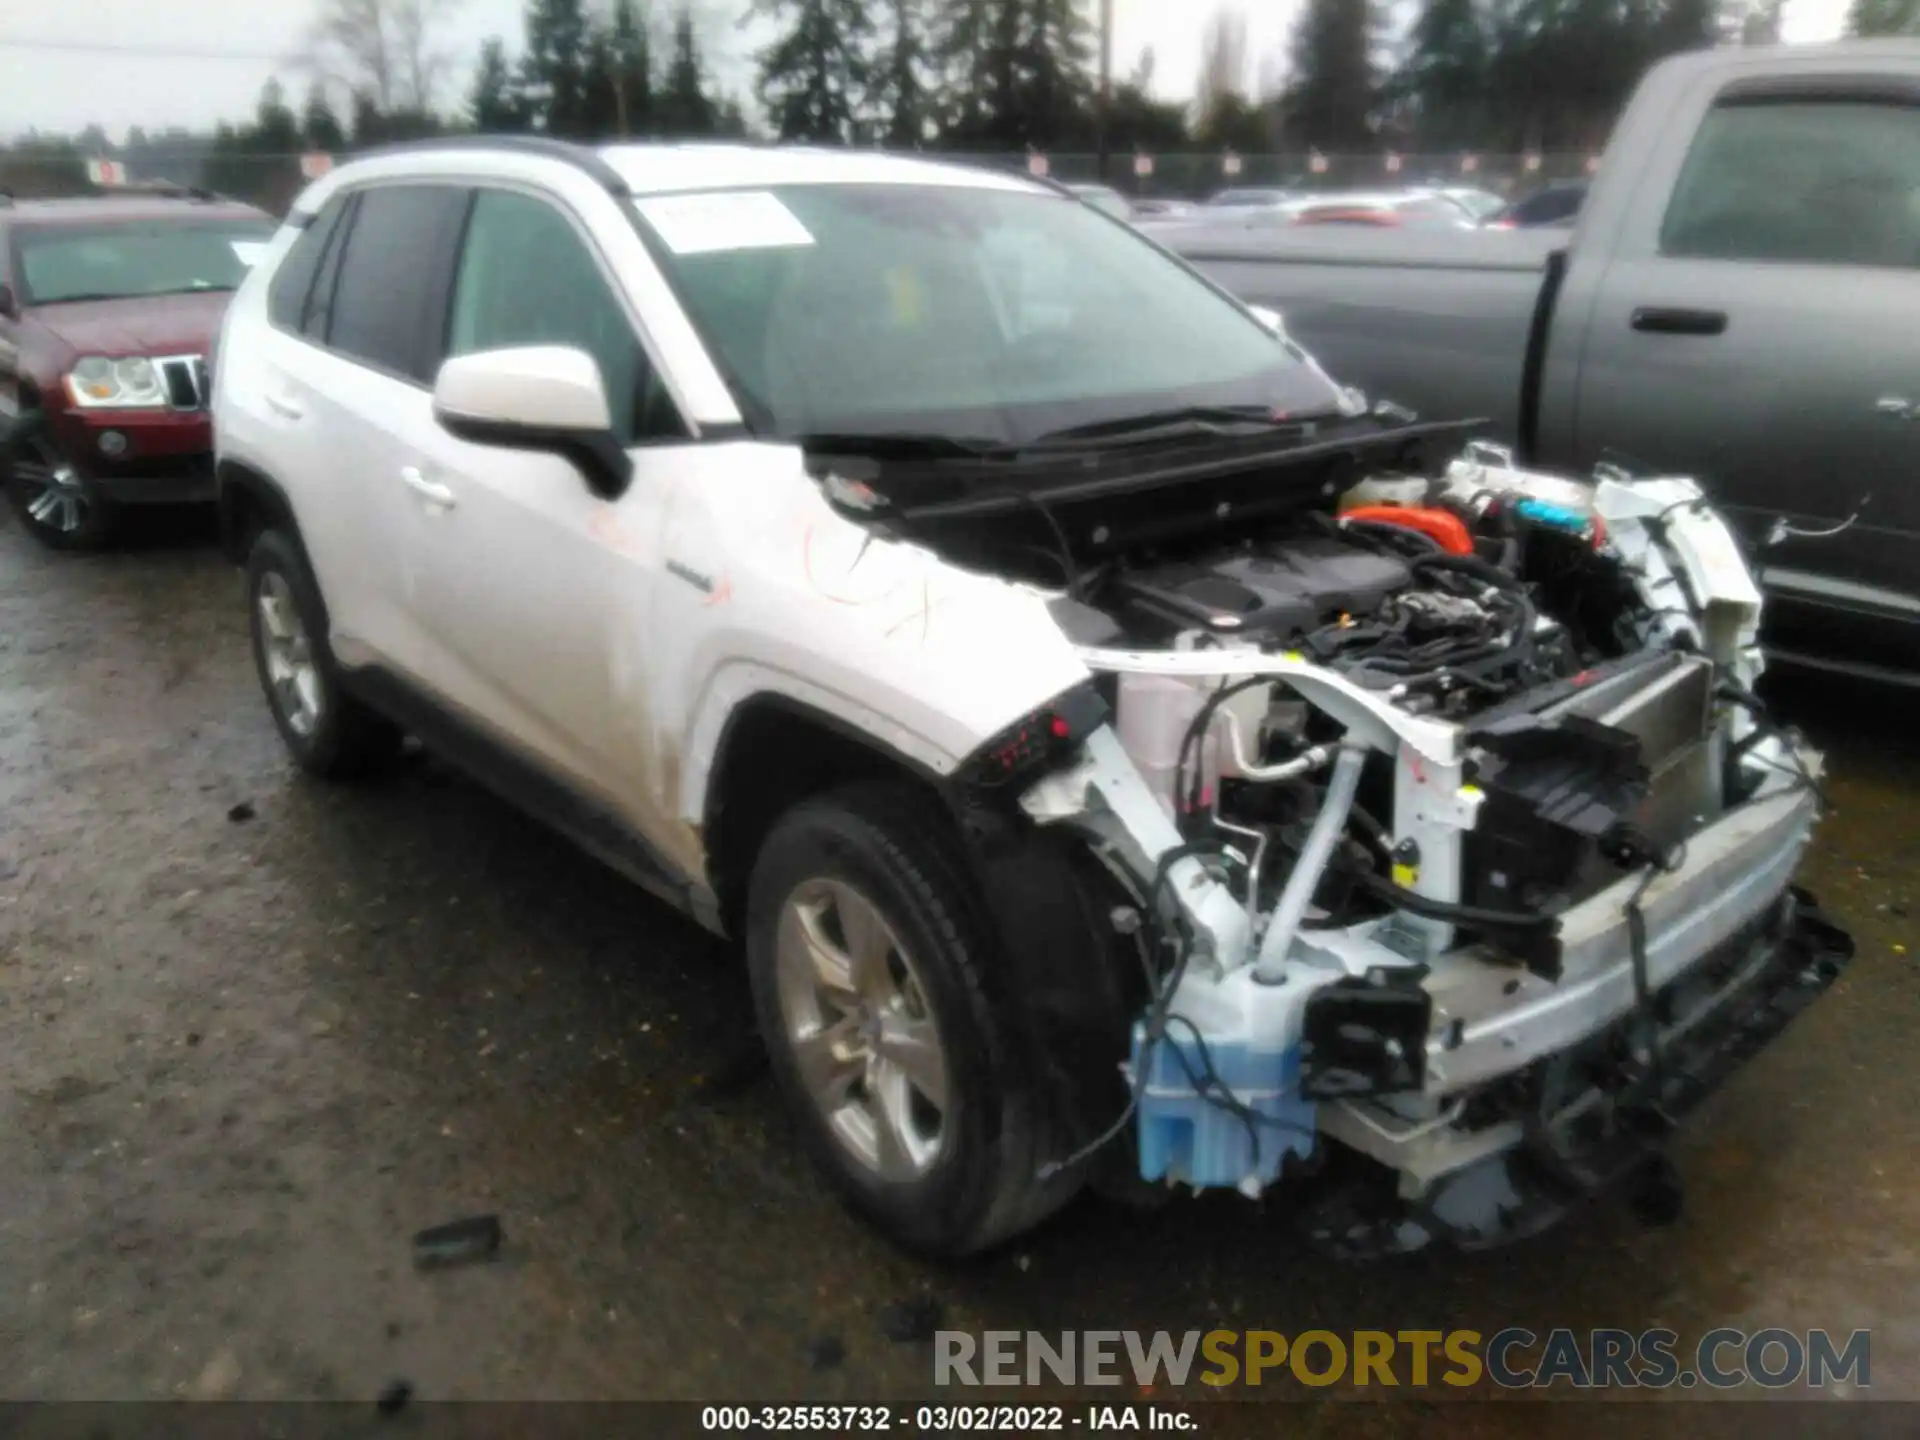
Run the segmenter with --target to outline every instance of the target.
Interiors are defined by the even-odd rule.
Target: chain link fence
[[[1215,151],[1153,154],[1112,154],[1107,158],[1105,182],[1126,195],[1144,198],[1199,199],[1228,186],[1345,190],[1441,185],[1473,186],[1507,197],[1551,181],[1586,177],[1597,164],[1597,158],[1583,153],[1509,154],[1418,153],[1324,154],[1288,152],[1227,156]],[[211,153],[207,150],[154,148],[110,161],[105,169],[76,153],[18,147],[0,152],[0,185],[19,198],[90,193],[95,177],[115,184],[193,187],[242,200],[276,214],[282,214],[309,180],[348,155]],[[1066,183],[1101,180],[1100,158],[1093,153],[984,153],[928,152],[930,158],[1045,174]]]

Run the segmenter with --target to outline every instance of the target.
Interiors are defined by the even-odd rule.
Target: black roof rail
[[[544,136],[467,134],[392,143],[353,155],[352,160],[400,154],[418,154],[441,150],[491,151],[522,154],[557,160],[579,169],[617,198],[628,198],[630,193],[626,180],[591,146]]]

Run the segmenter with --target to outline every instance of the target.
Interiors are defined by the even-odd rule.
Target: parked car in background
[[[1538,227],[1467,234],[1187,225],[1160,238],[1248,301],[1283,312],[1288,330],[1342,378],[1432,417],[1480,416],[1533,462],[1581,472],[1608,458],[1636,470],[1699,476],[1739,527],[1771,593],[1769,645],[1800,664],[1912,678],[1920,674],[1920,383],[1913,340],[1920,327],[1920,132],[1920,43],[1887,41],[1697,52],[1654,67],[1627,106],[1573,229]]]
[[[1359,225],[1379,227],[1466,229],[1473,223],[1465,210],[1454,202],[1432,192],[1406,191],[1374,194],[1361,193],[1295,201],[1285,207],[1294,225]]]
[[[1510,229],[1540,227],[1571,227],[1575,222],[1589,190],[1589,181],[1575,180],[1550,183],[1483,218],[1482,224],[1494,229]]]
[[[1435,188],[1433,192],[1454,205],[1474,224],[1483,223],[1508,205],[1506,197],[1475,187],[1444,186]]]
[[[147,503],[212,500],[214,493],[208,371],[209,350],[229,297],[274,232],[276,222],[259,210],[200,192],[159,190],[16,202],[0,193],[0,482],[29,534],[56,548],[86,548],[103,542],[123,508]]]
[[[1130,201],[1133,219],[1158,222],[1183,219],[1192,215],[1199,208],[1194,202],[1157,196],[1134,196]]]
[[[1261,210],[1277,208],[1298,197],[1299,192],[1291,189],[1274,187],[1229,187],[1216,192],[1202,201],[1201,208],[1212,211],[1231,210]]]
[[[1096,183],[1075,182],[1068,184],[1067,188],[1085,203],[1123,220],[1132,220],[1134,212],[1131,202],[1112,186]]]
[[[356,158],[310,189],[229,312],[214,384],[223,534],[245,571],[255,661],[270,716],[299,765],[323,777],[363,773],[393,755],[405,729],[741,947],[765,1046],[804,1145],[847,1202],[903,1244],[942,1255],[977,1251],[1037,1223],[1090,1181],[1242,1192],[1331,1181],[1311,1230],[1345,1252],[1520,1239],[1615,1180],[1663,1175],[1666,1125],[1839,975],[1851,944],[1788,885],[1819,806],[1800,740],[1711,695],[1754,678],[1756,593],[1719,520],[1684,480],[1653,494],[1576,484],[1453,453],[1461,431],[1367,409],[1264,317],[1088,207],[1026,177],[868,152],[701,145],[585,147],[491,136]],[[1342,484],[1426,476],[1433,505],[1411,521],[1335,513]]]

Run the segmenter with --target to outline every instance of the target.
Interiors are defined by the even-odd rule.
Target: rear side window
[[[345,244],[353,226],[358,200],[358,195],[345,197],[342,212],[323,245],[317,273],[300,313],[297,327],[301,333],[320,344],[326,344],[332,313],[332,305]]]
[[[332,313],[325,327],[325,341],[331,349],[402,378],[429,384],[439,358],[439,332],[451,265],[451,254],[471,193],[458,187],[399,185],[374,188],[361,192],[331,293]]]
[[[1810,99],[1723,104],[1708,112],[1689,153],[1663,221],[1660,249],[1672,257],[1907,267],[1920,263],[1920,107],[1890,102]]]
[[[347,196],[336,196],[310,222],[295,241],[275,273],[267,291],[270,322],[283,329],[299,331],[310,292],[324,253],[346,207]]]

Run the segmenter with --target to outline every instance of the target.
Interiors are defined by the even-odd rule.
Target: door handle
[[[1639,307],[1632,312],[1631,325],[1634,330],[1647,333],[1705,336],[1716,336],[1725,332],[1729,318],[1724,311],[1667,307]]]
[[[431,504],[443,508],[452,508],[456,503],[456,497],[453,491],[445,485],[429,478],[417,467],[405,466],[400,469],[400,477],[403,483]]]
[[[1879,397],[1874,406],[1875,413],[1883,417],[1899,420],[1913,420],[1917,413],[1915,402],[1905,397],[1893,395]]]
[[[291,400],[267,391],[263,397],[268,408],[284,418],[297,421],[304,417],[304,409]]]

